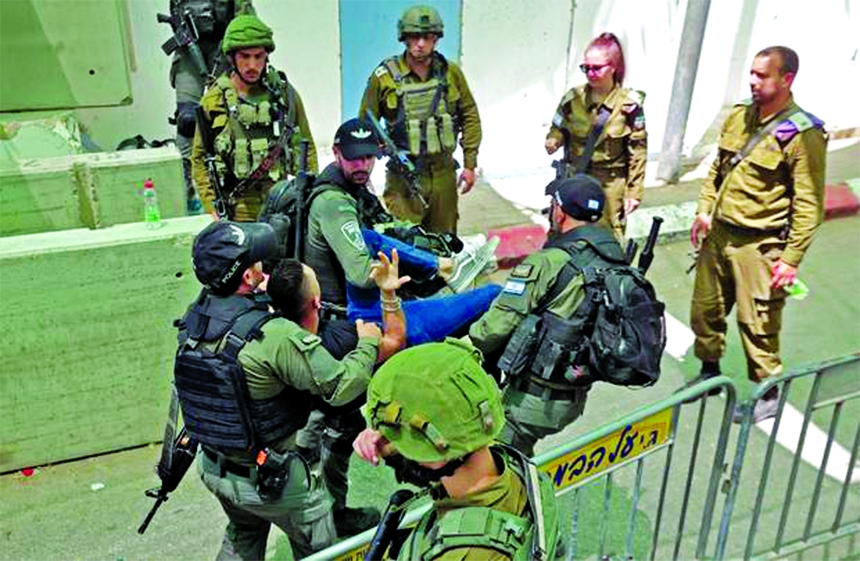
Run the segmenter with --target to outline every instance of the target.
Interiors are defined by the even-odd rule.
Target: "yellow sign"
[[[540,466],[539,469],[546,473],[552,481],[556,491],[562,490],[613,466],[641,455],[650,449],[667,441],[671,432],[672,418],[672,408],[668,408],[641,421],[628,425],[622,429],[597,441]]]
[[[363,561],[365,555],[370,548],[370,543],[364,545],[354,549],[349,552],[339,556],[335,558],[335,561]]]

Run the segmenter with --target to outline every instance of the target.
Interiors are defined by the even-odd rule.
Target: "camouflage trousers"
[[[399,220],[408,221],[420,225],[430,232],[456,234],[459,215],[458,206],[458,196],[456,180],[456,162],[450,157],[435,158],[422,164],[420,172],[421,192],[428,206],[424,208],[420,200],[416,197],[411,196],[408,182],[401,176],[389,168],[386,173],[386,184],[383,196],[387,210]]]
[[[696,275],[691,310],[691,326],[696,336],[694,353],[702,361],[717,361],[724,355],[726,346],[727,316],[737,305],[737,322],[746,359],[749,379],[756,383],[782,373],[782,365],[779,355],[779,334],[786,295],[784,291],[770,289],[771,271],[782,254],[786,242],[776,234],[742,232],[715,219],[712,227],[701,248],[696,267]]]
[[[567,399],[546,399],[541,396],[532,395],[508,385],[503,394],[506,423],[499,440],[516,448],[528,457],[533,457],[535,444],[542,438],[559,432],[583,414],[590,386],[571,390],[571,397]]]
[[[201,451],[198,455],[197,460],[199,474],[205,486],[216,496],[229,520],[217,560],[265,559],[267,539],[272,523],[283,530],[289,539],[295,558],[302,558],[331,545],[337,537],[331,511],[331,498],[324,484],[318,476],[312,477],[309,490],[304,466],[298,461],[291,461],[288,482],[280,498],[276,500],[262,500],[256,490],[256,472],[252,469],[248,478],[220,469],[219,464]]]

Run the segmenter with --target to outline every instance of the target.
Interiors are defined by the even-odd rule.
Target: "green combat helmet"
[[[407,33],[434,33],[439,37],[443,37],[444,24],[437,10],[428,6],[419,5],[408,8],[402,15],[398,22],[398,41],[403,41]]]
[[[239,15],[229,22],[222,43],[222,52],[227,54],[240,49],[261,47],[271,54],[275,49],[272,29],[256,16],[252,15]]]
[[[431,343],[417,346],[400,352],[385,362],[371,380],[367,395],[367,410],[371,426],[389,440],[403,457],[418,462],[437,462],[458,459],[494,441],[503,428],[504,414],[499,390],[495,382],[480,366],[480,352],[462,341],[450,339],[443,343]]]

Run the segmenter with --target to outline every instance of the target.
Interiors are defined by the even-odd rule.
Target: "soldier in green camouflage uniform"
[[[546,189],[553,198],[550,209],[551,227],[550,237],[542,250],[529,256],[511,272],[502,292],[493,303],[489,311],[471,327],[469,335],[474,345],[484,353],[487,368],[493,370],[517,327],[539,308],[563,318],[570,318],[583,301],[585,293],[583,276],[579,274],[549,302],[545,301],[563,268],[571,260],[573,252],[592,251],[592,245],[600,248],[600,252],[623,260],[623,251],[610,231],[603,224],[595,224],[602,215],[605,198],[598,181],[588,176],[578,175],[571,178],[553,181]],[[568,373],[584,372],[585,366],[573,365],[562,370],[548,379],[525,375],[509,381],[504,393],[504,403],[507,422],[501,439],[527,455],[532,455],[535,443],[545,436],[558,432],[583,414],[590,385],[575,382]]]
[[[552,483],[521,455],[512,450],[493,445],[505,421],[499,390],[480,365],[480,353],[462,341],[449,339],[442,343],[428,343],[402,351],[387,361],[375,374],[368,388],[366,415],[371,426],[356,439],[354,447],[359,456],[376,465],[381,458],[394,467],[399,479],[429,489],[434,508],[422,518],[401,549],[397,559],[487,559],[551,559],[555,556],[558,531],[558,514]]]
[[[275,48],[271,29],[255,16],[246,15],[235,18],[228,26],[221,48],[230,62],[231,70],[219,76],[207,90],[200,102],[214,138],[216,165],[225,195],[231,202],[227,208],[228,217],[235,221],[255,221],[270,189],[274,184],[298,172],[300,144],[303,139],[309,141],[309,167],[314,174],[317,169],[317,155],[303,103],[298,93],[288,81],[285,74],[267,65],[268,56]],[[210,213],[215,213],[214,203],[216,196],[204,163],[205,150],[198,130],[195,137],[192,158],[193,175],[205,209]]]
[[[368,109],[376,118],[384,118],[390,135],[399,148],[405,151],[415,163],[420,177],[421,192],[427,204],[425,208],[418,197],[412,196],[406,179],[390,166],[387,172],[384,199],[389,212],[399,219],[421,225],[429,231],[440,233],[456,233],[459,214],[457,184],[462,185],[461,193],[466,193],[473,187],[482,132],[477,106],[461,69],[434,50],[437,40],[443,36],[443,23],[436,9],[425,6],[415,6],[405,11],[398,23],[398,40],[404,42],[407,48],[402,55],[384,60],[371,75],[361,104],[359,117],[364,118]],[[464,168],[458,180],[456,176],[457,163],[453,157],[458,135],[463,150]]]
[[[207,81],[212,74],[217,71],[220,61],[220,45],[227,25],[235,15],[255,14],[251,0],[179,0],[179,10],[184,13],[187,11],[198,34],[197,46],[200,50],[205,68],[200,67],[199,61],[194,61],[187,48],[178,48],[174,54],[170,71],[170,82],[175,90],[176,100],[176,108],[173,120],[177,126],[176,145],[182,156],[183,177],[185,182],[189,214],[198,214],[202,209],[192,180],[191,161],[192,144],[196,125],[196,111]]]
[[[547,152],[552,154],[564,146],[564,160],[567,176],[578,172],[590,174],[600,181],[606,193],[606,203],[603,222],[611,227],[619,240],[623,241],[627,216],[639,206],[643,195],[647,147],[647,136],[643,109],[644,93],[622,87],[625,70],[623,54],[617,38],[612,33],[604,33],[592,41],[587,49],[581,68],[588,78],[588,83],[570,90],[563,97],[555,113],[545,144]],[[588,163],[578,161],[585,149],[590,132],[598,120],[606,120]]]
[[[725,352],[726,319],[732,308],[737,304],[737,321],[746,358],[749,379],[756,383],[782,373],[782,364],[778,354],[782,312],[786,296],[784,288],[795,281],[798,267],[824,215],[824,186],[827,138],[821,121],[795,105],[790,89],[799,65],[796,53],[785,47],[772,47],[759,52],[753,62],[750,81],[752,98],[735,106],[723,125],[719,143],[719,153],[702,188],[690,239],[699,250],[691,312],[691,326],[696,335],[694,354],[703,362],[701,377],[708,378],[720,374],[719,361]],[[777,397],[775,391],[756,405],[756,422],[776,411]]]

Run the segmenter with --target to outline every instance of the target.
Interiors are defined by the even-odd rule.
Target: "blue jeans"
[[[492,302],[502,289],[500,285],[486,285],[465,293],[401,302],[406,321],[408,346],[443,340],[446,336],[462,336],[468,327],[489,309]],[[369,229],[362,229],[364,240],[374,255],[381,250],[390,256],[392,247],[398,250],[401,266],[413,267],[430,276],[436,273],[437,259],[435,255]],[[378,288],[364,289],[347,284],[348,316],[351,321],[358,319],[382,324],[382,312]]]

